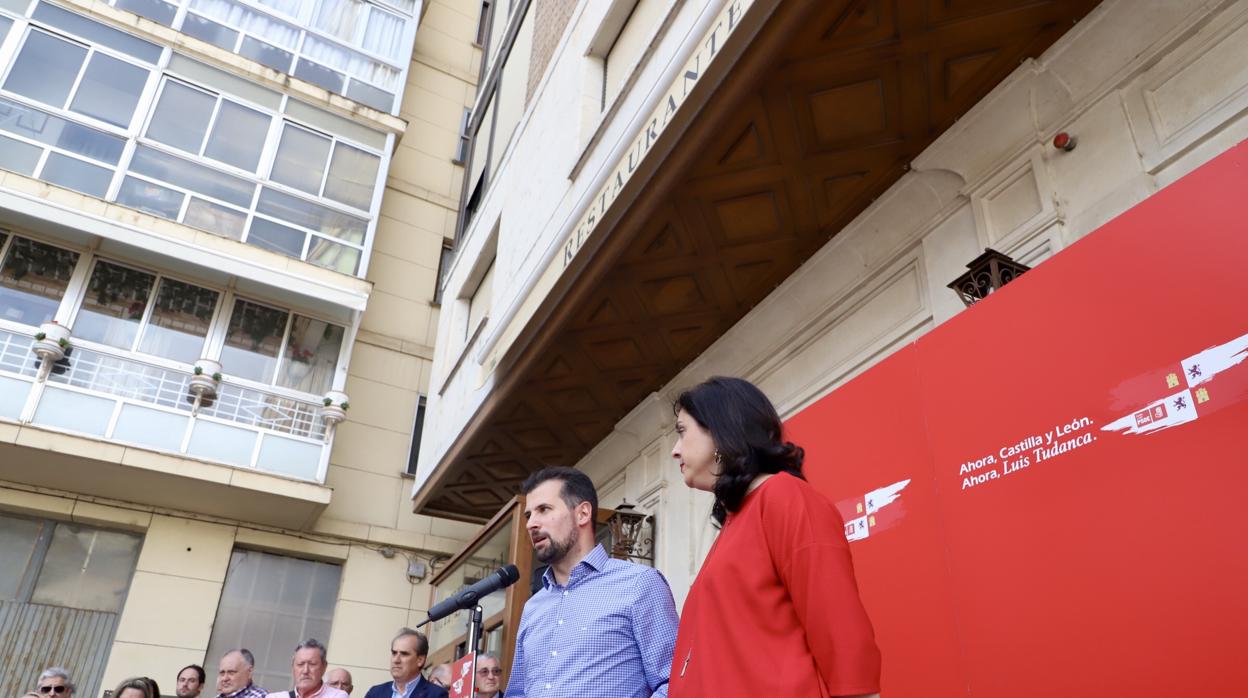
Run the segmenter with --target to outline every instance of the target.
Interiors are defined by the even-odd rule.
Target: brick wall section
[[[560,40],[576,5],[576,0],[534,0],[535,21],[532,48],[525,103],[531,99]]]

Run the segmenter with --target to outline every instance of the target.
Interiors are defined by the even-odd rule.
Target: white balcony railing
[[[31,351],[33,336],[0,329],[0,419],[12,420],[299,479],[323,483],[331,432],[319,415],[320,404],[224,381],[214,398],[198,400],[188,389],[192,371],[173,369],[99,349],[76,346],[47,372],[40,372],[39,359]]]

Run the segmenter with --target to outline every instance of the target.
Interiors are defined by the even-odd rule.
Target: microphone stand
[[[475,695],[475,684],[476,670],[483,629],[483,608],[477,604],[470,613],[467,650],[472,653],[473,657],[471,666],[469,695]]]

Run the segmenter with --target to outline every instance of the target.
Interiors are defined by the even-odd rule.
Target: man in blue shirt
[[[664,577],[654,568],[609,558],[602,546],[595,543],[594,530],[598,507],[596,490],[587,475],[572,468],[549,467],[531,475],[521,487],[526,497],[526,526],[538,560],[549,565],[543,577],[543,586],[524,606],[506,697],[610,696],[614,698],[666,696],[678,622],[673,596]]]

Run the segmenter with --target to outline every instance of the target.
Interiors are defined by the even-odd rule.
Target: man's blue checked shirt
[[[598,545],[571,571],[566,587],[557,584],[550,568],[544,573],[543,586],[525,605],[519,629],[516,650],[505,695],[509,698],[588,697],[617,698],[666,696],[678,622],[672,593],[664,577],[654,568],[609,558],[602,546]]]

